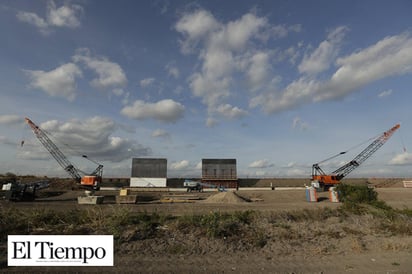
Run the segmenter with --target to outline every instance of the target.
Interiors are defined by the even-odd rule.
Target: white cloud
[[[88,68],[94,71],[99,76],[90,82],[93,87],[100,88],[113,88],[112,93],[117,96],[121,96],[124,95],[124,100],[127,100],[128,95],[121,87],[127,85],[127,78],[122,68],[117,64],[104,57],[92,57],[89,50],[86,48],[78,49],[72,58],[75,63],[68,63],[48,72],[40,70],[24,70],[31,79],[30,86],[44,91],[51,96],[63,97],[70,101],[74,100],[76,96],[76,78],[84,76],[79,66],[84,63],[86,69]]]
[[[342,58],[337,59],[336,64],[340,66],[336,72],[332,76],[329,82],[325,84],[324,88],[318,92],[320,94],[314,99],[319,100],[333,99],[342,97],[367,84],[390,76],[403,74],[412,72],[412,39],[408,33],[398,35],[385,38],[373,45],[365,49]]]
[[[411,154],[407,152],[403,152],[403,153],[395,155],[389,162],[389,164],[394,165],[411,165],[412,163],[412,154]]]
[[[302,31],[302,25],[300,24],[294,24],[296,25],[291,25],[287,27],[289,31],[298,33]]]
[[[76,28],[81,25],[79,17],[83,12],[83,8],[78,5],[64,5],[58,8],[56,8],[54,1],[48,1],[48,9],[47,20],[51,26],[63,27]]]
[[[303,104],[312,100],[312,98],[320,88],[320,83],[315,80],[302,77],[294,81],[287,86],[284,90],[280,90],[274,89],[256,96],[250,100],[251,107],[261,106],[264,112],[269,113],[284,111],[297,106]]]
[[[121,111],[122,114],[130,118],[139,120],[148,119],[150,118],[164,122],[175,122],[181,118],[182,118],[185,109],[183,105],[171,99],[165,99],[154,103],[149,103],[139,100],[135,101],[132,105],[124,107]]]
[[[36,27],[42,34],[46,35],[51,32],[53,27],[61,27],[76,28],[81,25],[80,18],[83,12],[83,8],[79,5],[72,5],[66,4],[62,6],[57,8],[54,1],[48,1],[47,9],[46,20],[35,13],[23,11],[18,11],[16,17],[21,21],[27,23]]]
[[[123,93],[125,93],[123,89],[119,88],[116,88],[112,90],[112,93],[117,96],[121,96],[125,94]]]
[[[23,145],[20,145],[20,149],[17,151],[16,156],[18,159],[31,160],[48,160],[52,159],[52,157],[48,151],[36,140],[34,138],[30,139],[25,139]]]
[[[210,75],[206,75],[199,73],[195,73],[189,79],[190,83],[190,87],[194,95],[202,98],[203,103],[205,103],[210,109],[214,109],[216,103],[217,103],[230,95],[229,89],[232,79],[229,77],[223,77],[219,79],[215,79]]]
[[[286,171],[286,176],[289,177],[297,178],[298,177],[307,177],[308,175],[307,170],[298,168],[291,168]]]
[[[153,131],[151,135],[153,137],[157,137],[170,138],[170,134],[166,131],[161,129],[157,129]]]
[[[178,95],[182,94],[182,93],[184,90],[184,88],[180,85],[178,85],[173,91],[173,93]]]
[[[244,75],[251,90],[255,92],[271,84],[271,80],[278,77],[273,77],[272,64],[273,50],[263,49],[259,46],[270,38],[278,39],[285,36],[290,32],[298,32],[302,29],[300,25],[289,26],[285,25],[274,26],[269,24],[267,18],[256,15],[254,11],[249,12],[234,20],[226,22],[220,22],[210,12],[203,10],[197,10],[193,12],[185,13],[176,24],[174,29],[182,35],[181,46],[182,52],[197,54],[199,62],[197,68],[188,79],[190,88],[194,96],[200,97],[208,109],[208,116],[218,112],[222,113],[222,106],[226,105],[225,101],[233,95],[231,88],[235,83],[234,78],[238,72]],[[223,114],[227,116],[240,115],[240,111],[234,109],[229,113],[225,107]]]
[[[260,34],[259,35],[259,36],[262,41],[266,41],[270,39],[271,37],[278,38],[282,38],[288,35],[288,33],[293,32],[301,32],[302,28],[303,27],[299,24],[294,24],[296,25],[276,25],[269,28]]]
[[[268,160],[264,159],[262,160],[257,160],[249,164],[249,168],[269,168],[274,166],[274,164],[270,163]]]
[[[49,26],[49,24],[42,18],[37,15],[37,14],[29,12],[19,11],[16,16],[20,21],[28,23],[37,27],[40,32],[45,35],[50,33]]]
[[[283,89],[275,88],[270,89],[254,97],[250,101],[250,106],[255,107],[260,106],[265,112],[270,113],[278,112],[288,110],[304,104],[327,100],[333,100],[345,97],[362,87],[374,81],[382,79],[390,76],[399,75],[412,72],[412,39],[409,34],[402,34],[394,36],[387,37],[367,48],[342,58],[336,59],[336,64],[339,66],[329,80],[321,80],[311,77],[303,76],[292,82]]]
[[[13,125],[19,125],[24,123],[24,119],[21,117],[17,115],[0,115],[0,124]]]
[[[130,93],[128,92],[126,92],[123,97],[122,102],[123,105],[127,105],[129,102]]]
[[[262,87],[262,86],[267,80],[272,72],[272,69],[270,63],[270,54],[267,52],[258,51],[250,59],[250,65],[246,73],[252,91],[255,91]]]
[[[74,63],[68,63],[48,72],[39,70],[25,70],[31,79],[30,86],[45,91],[48,95],[66,98],[67,100],[72,101],[76,98],[76,77],[82,77],[82,72]]]
[[[218,122],[214,119],[210,117],[209,116],[206,120],[206,126],[210,128],[214,127],[217,123]]]
[[[175,27],[176,30],[184,35],[184,40],[180,41],[181,43],[181,49],[183,53],[187,53],[191,52],[196,45],[198,41],[205,37],[210,32],[217,29],[220,25],[211,13],[207,11],[203,10],[198,10],[191,13],[184,14],[176,24]]]
[[[146,78],[140,81],[140,86],[143,88],[145,88],[153,84],[155,80],[154,78]]]
[[[381,98],[386,97],[391,95],[393,91],[390,89],[389,90],[385,90],[378,94],[378,97]]]
[[[316,74],[326,70],[330,66],[337,56],[340,48],[340,45],[345,35],[348,30],[348,28],[344,26],[340,26],[333,30],[329,33],[327,39],[320,43],[318,47],[309,55],[305,55],[301,63],[298,67],[301,73]]]
[[[97,116],[85,119],[75,119],[65,122],[54,120],[47,121],[39,125],[42,129],[46,131],[59,148],[67,155],[80,156],[84,154],[99,161],[109,161],[116,162],[138,156],[146,156],[151,153],[151,149],[143,146],[134,140],[130,140],[120,137],[114,135],[116,130],[120,127],[112,120],[107,118]],[[24,157],[29,158],[36,153],[36,149],[42,146],[38,142],[38,146],[29,146]],[[67,144],[72,149],[67,149],[67,147],[61,144]]]
[[[290,64],[295,65],[300,55],[300,53],[297,47],[292,46],[283,51],[281,58],[286,59],[288,60]]]
[[[173,170],[179,170],[186,169],[189,165],[189,161],[185,160],[180,161],[171,163],[170,168]]]
[[[18,145],[18,142],[16,140],[12,140],[5,136],[0,135],[0,144],[8,145],[10,146],[14,146],[14,147]]]
[[[248,114],[248,112],[237,107],[235,107],[229,104],[222,104],[224,105],[219,105],[216,110],[217,112],[218,113],[223,116],[230,119],[237,119],[243,117]]]
[[[263,17],[258,17],[252,13],[247,13],[237,20],[229,22],[226,26],[222,33],[218,33],[212,38],[218,40],[223,39],[217,43],[227,44],[228,49],[240,50],[245,47],[252,37],[256,36],[261,28],[267,25],[267,19]],[[222,34],[227,37],[221,37]]]
[[[309,125],[305,122],[299,117],[295,117],[293,120],[292,127],[293,129],[297,129],[304,130],[308,129]]]
[[[169,76],[171,76],[176,79],[179,78],[180,74],[180,71],[176,66],[169,64],[168,65],[167,64],[165,68],[167,71]]]
[[[183,52],[187,53],[189,48],[193,52],[196,48],[199,59],[202,63],[200,71],[193,73],[189,78],[189,85],[194,95],[202,98],[202,102],[207,105],[209,114],[215,112],[217,107],[222,104],[222,101],[230,95],[230,87],[232,83],[232,74],[239,69],[239,63],[245,62],[241,60],[247,51],[252,39],[257,37],[261,29],[267,25],[267,18],[259,17],[252,13],[247,13],[237,20],[230,21],[226,24],[218,22],[212,14],[204,10],[198,10],[191,13],[185,14],[175,25],[176,30],[183,35],[182,47],[181,48]],[[254,79],[259,78],[259,71],[253,73],[253,67],[250,72],[250,76]]]
[[[167,13],[170,5],[171,4],[169,0],[162,0],[164,1],[159,1],[157,4],[155,1],[155,4],[160,6],[160,13],[163,14]]]
[[[91,56],[89,49],[85,48],[77,50],[75,55],[73,57],[74,62],[83,62],[87,67],[95,72],[98,76],[98,78],[92,80],[91,85],[98,88],[108,88],[112,87],[116,88],[124,86],[127,84],[127,78],[123,70],[119,64],[110,61],[105,57],[95,57]]]
[[[116,123],[116,126],[120,129],[128,133],[136,133],[136,128],[133,126],[129,124]]]
[[[290,162],[284,167],[289,168],[294,168],[296,165],[296,163],[294,162]]]

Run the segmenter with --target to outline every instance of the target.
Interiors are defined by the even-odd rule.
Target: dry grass
[[[122,254],[136,250],[150,254],[202,254],[217,252],[256,251],[261,250],[274,255],[281,255],[298,253],[323,255],[330,254],[338,254],[343,252],[362,253],[374,247],[389,251],[412,250],[412,240],[397,241],[398,238],[409,239],[412,234],[412,210],[397,210],[378,204],[358,204],[355,209],[344,205],[337,209],[326,208],[283,211],[279,212],[239,211],[231,213],[216,211],[212,211],[206,214],[192,214],[180,216],[165,215],[156,213],[134,212],[125,207],[114,206],[103,210],[100,206],[64,211],[55,211],[51,209],[19,209],[14,207],[0,208],[0,228],[1,254],[5,254],[5,244],[8,234],[114,234],[116,250]]]

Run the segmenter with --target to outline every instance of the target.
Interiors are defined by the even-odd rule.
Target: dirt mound
[[[247,201],[240,197],[234,192],[230,191],[231,192],[220,192],[211,196],[207,198],[204,202],[209,203],[227,203],[231,204],[242,203],[246,203]]]

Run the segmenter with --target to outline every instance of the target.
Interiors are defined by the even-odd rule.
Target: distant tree
[[[17,176],[16,174],[9,172],[8,171],[5,175],[5,177],[14,178],[18,177]]]

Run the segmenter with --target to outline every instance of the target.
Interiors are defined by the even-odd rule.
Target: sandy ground
[[[134,211],[149,212],[156,212],[173,215],[196,214],[207,213],[213,211],[231,212],[242,210],[273,211],[308,209],[327,207],[336,208],[341,204],[329,202],[328,192],[318,193],[319,202],[307,202],[306,199],[305,189],[276,188],[274,191],[269,188],[265,188],[250,190],[246,188],[242,188],[235,192],[240,196],[257,202],[239,203],[208,203],[204,201],[210,196],[217,193],[217,191],[200,193],[194,192],[189,194],[185,192],[137,192],[132,191],[131,194],[139,196],[137,204],[116,204],[115,197],[120,192],[116,191],[99,191],[94,195],[105,196],[102,207],[121,206],[130,208]],[[12,203],[4,201],[1,203],[5,206],[51,208],[58,210],[67,210],[67,207],[74,208],[83,208],[91,205],[79,205],[76,197],[85,195],[83,191],[43,191],[42,197],[38,198],[35,202],[26,202]],[[388,188],[376,188],[379,198],[395,208],[412,208],[412,188],[392,187]],[[178,201],[174,202],[161,202],[162,197],[167,196],[178,196],[180,195],[185,196],[190,195],[198,197],[202,200],[194,200],[190,202],[184,203]]]
[[[271,239],[264,248],[243,251],[235,248],[221,239],[214,239],[206,242],[191,235],[178,234],[166,240],[139,241],[129,245],[122,245],[122,249],[115,254],[115,267],[51,268],[0,268],[0,271],[13,272],[47,272],[97,272],[146,273],[412,273],[412,239],[409,235],[393,237],[385,234],[375,234],[371,228],[373,220],[365,219],[355,220],[351,223],[343,224],[338,220],[331,219],[329,224],[312,224],[317,227],[308,231],[338,232],[343,235],[335,238],[317,237],[314,243],[311,236],[301,232],[302,238],[294,239],[278,239],[278,233],[288,233],[288,231],[306,230],[308,228],[293,225],[282,230],[267,231]],[[160,203],[162,198],[179,195],[187,195],[187,193],[161,193],[157,192],[131,193],[138,195],[138,204],[120,205],[115,203],[116,191],[101,191],[95,194],[105,196],[104,204],[100,205],[103,209],[115,207],[126,207],[138,212],[154,212],[174,215],[197,214],[215,212],[230,212],[248,210],[260,211],[264,214],[294,210],[324,208],[322,207],[337,208],[340,203],[331,203],[328,199],[328,193],[319,193],[319,202],[306,202],[305,189],[292,189],[286,190],[265,188],[261,190],[241,189],[235,193],[247,200],[255,202],[215,202],[207,200],[217,192],[191,193],[202,199],[184,203],[178,201]],[[56,210],[66,210],[70,208],[84,208],[91,205],[77,205],[77,196],[82,195],[82,191],[58,191],[51,193],[44,192],[41,198],[33,202],[12,203],[1,200],[1,206],[8,207],[52,208]],[[401,209],[406,208],[412,209],[412,189],[398,187],[376,188],[380,199],[393,207]],[[165,250],[176,244],[194,249],[174,254]],[[344,234],[348,230],[359,231],[359,234]],[[361,230],[365,224],[365,231]]]

